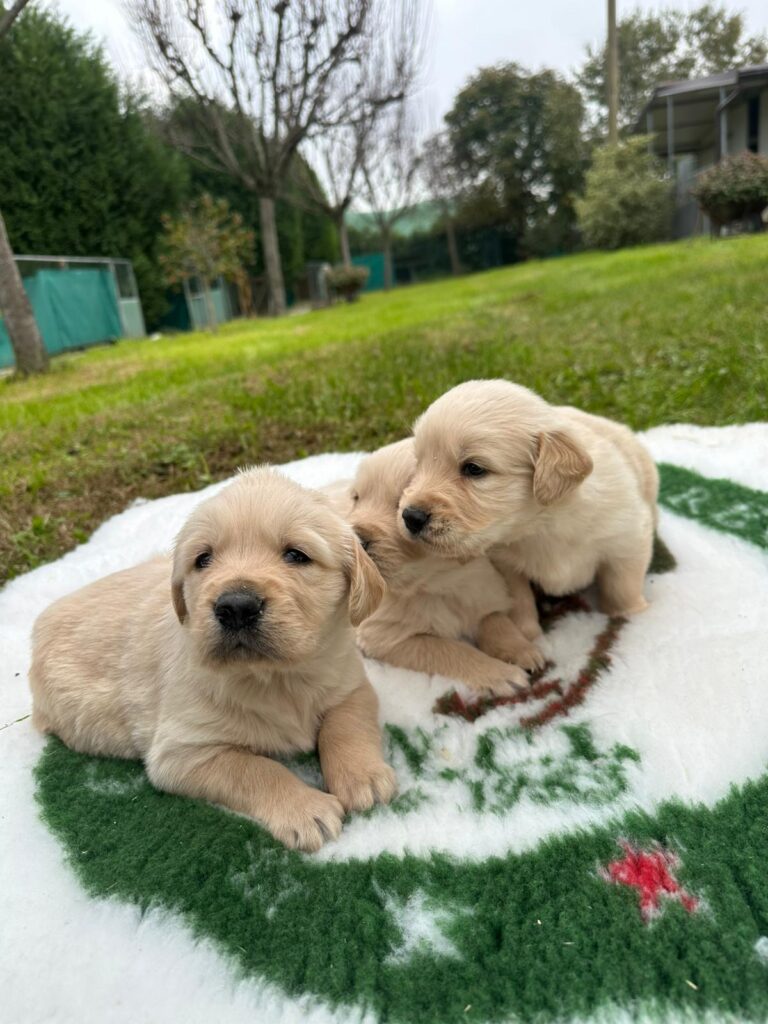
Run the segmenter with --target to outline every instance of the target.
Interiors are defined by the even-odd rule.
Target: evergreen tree
[[[123,95],[99,48],[50,11],[28,9],[2,44],[0,69],[0,191],[7,228],[17,253],[126,257],[133,260],[147,320],[153,322],[164,305],[164,286],[157,268],[156,250],[162,214],[175,211],[187,190],[186,170],[177,156],[157,138],[141,102]]]

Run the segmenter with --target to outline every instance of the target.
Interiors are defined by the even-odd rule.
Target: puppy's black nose
[[[214,614],[221,625],[225,630],[234,631],[253,627],[262,613],[265,603],[264,599],[254,594],[243,592],[234,591],[221,594],[213,606]]]
[[[423,509],[416,507],[406,507],[402,513],[402,517],[409,532],[415,535],[419,534],[430,520],[431,514]]]

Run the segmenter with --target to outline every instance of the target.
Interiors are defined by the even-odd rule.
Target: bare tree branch
[[[198,109],[191,136],[179,140],[182,148],[210,166],[217,166],[258,194],[264,218],[265,265],[281,278],[277,239],[273,234],[274,202],[286,183],[297,149],[318,133],[356,122],[371,111],[399,101],[412,87],[421,58],[419,25],[424,21],[430,0],[122,0],[151,64],[177,101],[193,100]],[[283,309],[282,280],[269,280],[273,308]]]
[[[417,196],[421,158],[418,127],[412,108],[405,103],[393,109],[389,117],[379,119],[365,152],[362,167],[365,186],[365,196],[381,235],[385,256],[385,287],[391,287],[394,282],[392,258],[392,239],[394,226],[413,206]]]
[[[344,263],[351,262],[344,215],[354,200],[366,191],[362,170],[364,155],[374,136],[376,126],[389,110],[412,96],[417,87],[430,30],[430,5],[422,0],[377,0],[372,10],[366,33],[370,43],[357,67],[339,73],[341,102],[352,91],[345,79],[351,75],[360,86],[357,104],[346,121],[338,122],[334,96],[330,100],[328,121],[317,118],[302,147],[302,154],[317,174],[308,174],[298,164],[299,184],[309,203],[332,218],[339,232]]]
[[[29,2],[29,0],[17,0],[8,11],[3,12],[2,5],[0,5],[0,39],[9,31],[13,23]]]

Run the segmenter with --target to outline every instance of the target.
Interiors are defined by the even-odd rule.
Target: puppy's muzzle
[[[252,631],[256,629],[263,614],[265,603],[265,599],[258,595],[252,593],[240,591],[229,591],[219,596],[215,602],[213,608],[214,614],[223,630],[228,633],[237,633],[243,631]]]
[[[431,519],[431,513],[421,508],[413,506],[407,506],[402,513],[402,518],[409,532],[415,536],[419,535],[424,529]]]

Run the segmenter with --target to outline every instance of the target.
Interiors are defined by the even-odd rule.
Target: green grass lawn
[[[623,420],[637,428],[673,421],[720,424],[765,418],[768,380],[768,236],[649,247],[615,254],[585,254],[367,296],[361,302],[280,320],[232,323],[217,333],[185,335],[156,341],[128,342],[58,358],[45,378],[0,382],[0,577],[8,578],[61,554],[137,496],[149,497],[199,487],[245,463],[287,460],[320,451],[367,449],[406,434],[414,417],[438,394],[465,378],[504,375],[534,388],[551,401],[570,403]]]

